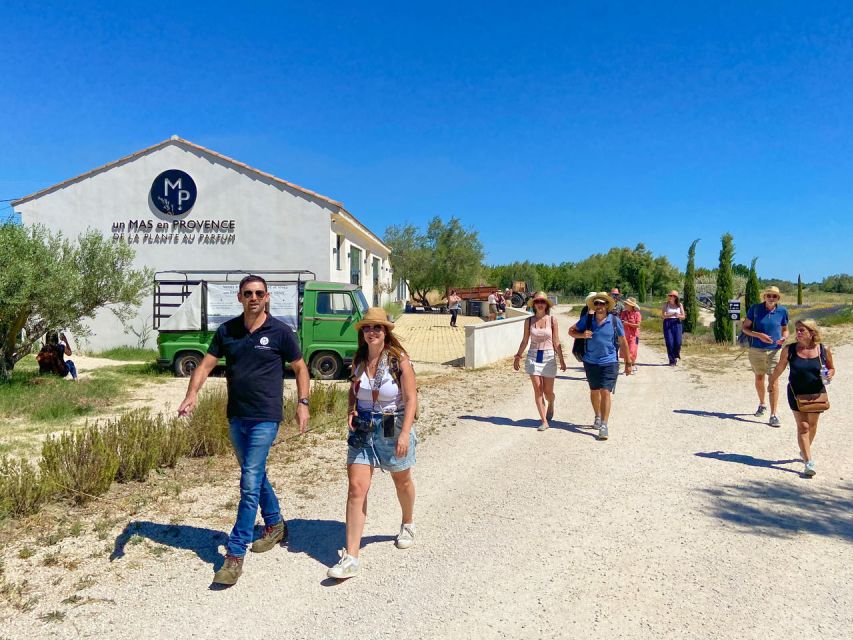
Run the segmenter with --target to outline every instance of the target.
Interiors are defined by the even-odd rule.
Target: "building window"
[[[336,267],[338,271],[342,270],[342,253],[344,241],[344,237],[341,235],[336,235]]]
[[[362,254],[361,249],[351,246],[350,251],[350,283],[356,285],[361,285],[361,274],[362,270],[361,257]]]

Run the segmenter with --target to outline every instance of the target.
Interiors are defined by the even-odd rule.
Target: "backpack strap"
[[[618,355],[619,337],[617,331],[617,319],[615,314],[610,314],[613,331],[613,343]]]

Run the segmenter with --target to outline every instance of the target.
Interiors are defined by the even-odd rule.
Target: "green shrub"
[[[164,428],[162,415],[152,418],[147,410],[137,410],[126,413],[114,420],[109,421],[103,429],[104,435],[110,447],[115,451],[119,462],[115,478],[118,482],[137,481],[146,481],[149,471],[157,466],[160,456],[160,449]]]
[[[231,448],[227,415],[227,395],[225,389],[209,390],[200,396],[194,411],[185,421],[185,431],[187,438],[186,452],[192,457],[200,457],[218,455],[230,452]]]
[[[62,495],[72,498],[76,503],[81,504],[107,491],[115,477],[119,467],[119,460],[117,452],[100,428],[88,425],[77,431],[63,433],[57,436],[48,436],[43,444],[40,465],[43,479],[51,489]]]
[[[161,423],[159,428],[161,433],[160,437],[159,450],[158,466],[171,468],[175,467],[179,458],[190,453],[188,432],[180,419],[174,418],[167,420],[158,415],[158,419]]]
[[[26,516],[37,512],[48,495],[45,485],[35,468],[25,460],[13,460],[5,456],[0,459],[0,515],[8,515],[14,517]]]

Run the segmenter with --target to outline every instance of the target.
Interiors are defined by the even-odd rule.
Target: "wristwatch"
[[[309,405],[309,399],[307,398],[300,398],[299,400],[298,398],[298,403],[307,406]]]

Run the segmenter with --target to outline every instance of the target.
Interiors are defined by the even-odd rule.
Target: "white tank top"
[[[389,367],[384,373],[378,395],[378,403],[383,413],[396,411],[398,407],[402,408],[403,403],[401,390],[391,373]],[[374,411],[373,392],[373,379],[368,375],[365,367],[362,372],[360,378],[360,383],[357,395],[357,407],[359,410],[370,411]]]

